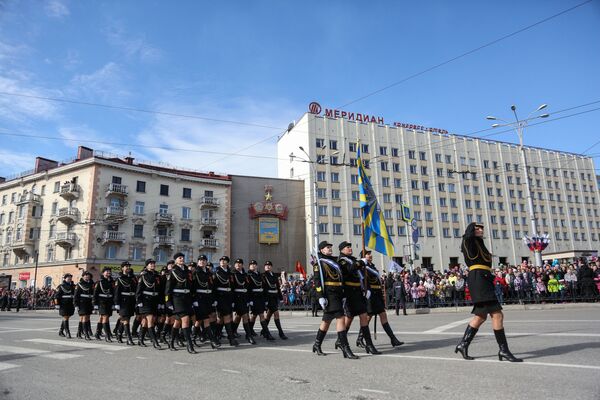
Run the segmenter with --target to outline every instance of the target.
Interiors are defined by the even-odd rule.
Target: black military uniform
[[[469,267],[468,282],[471,297],[474,304],[472,313],[483,319],[487,318],[487,314],[501,312],[502,308],[495,295],[495,291],[493,282],[494,276],[492,272],[492,254],[487,250],[482,237],[476,235],[476,230],[480,229],[483,235],[483,224],[470,223],[467,227],[463,236],[461,246],[461,250],[465,259],[465,264]],[[498,355],[500,360],[504,358],[512,362],[519,362],[523,359],[518,359],[509,351],[504,328],[498,330],[494,329],[494,333],[498,344],[500,348]],[[468,360],[474,359],[468,355],[468,347],[479,329],[474,327],[470,323],[467,328],[463,337],[455,349],[455,353],[460,352],[463,357]],[[472,323],[478,324],[473,319]]]
[[[151,271],[144,269],[140,274],[137,283],[135,297],[136,303],[139,307],[140,314],[146,314],[157,315],[159,304],[161,304],[161,299],[164,292],[160,290],[161,286],[161,279],[159,274],[155,271]]]
[[[64,281],[59,285],[55,294],[55,303],[59,310],[59,315],[62,317],[71,317],[74,313],[74,303],[75,285],[71,282]],[[68,318],[63,318],[59,332],[59,336],[65,336],[71,338]],[[64,279],[68,277],[72,278],[72,274],[65,274]]]
[[[274,341],[275,339],[270,333],[267,322],[264,319],[266,297],[264,291],[262,274],[256,269],[253,271],[248,271],[247,275],[248,277],[248,282],[247,286],[248,290],[248,298],[250,311],[252,312],[254,320],[250,322],[250,328],[252,335],[255,321],[255,318],[258,317],[262,328],[261,330],[261,334],[267,341]],[[256,260],[251,260],[250,265],[257,265]]]
[[[222,319],[226,316],[230,316],[232,313],[232,306],[233,300],[231,279],[232,280],[231,272],[227,263],[225,268],[222,266],[218,266],[213,276],[213,287],[215,298],[217,305],[216,304],[217,311]],[[234,337],[232,323],[224,323],[228,338],[231,346],[236,346],[239,344]],[[228,256],[222,256],[220,260],[228,263],[230,259]]]
[[[206,328],[203,321],[209,319],[214,310],[215,297],[213,291],[213,274],[208,265],[204,267],[197,265],[192,277],[193,285],[193,296],[194,312],[197,320],[200,324],[200,329],[204,329],[204,334],[209,338],[212,348],[217,348],[221,345],[214,333],[216,329],[216,322],[210,322],[210,326]],[[198,261],[202,260],[207,261],[205,254],[198,257]]]
[[[120,324],[117,330],[117,340],[122,343],[123,330],[125,330],[128,345],[134,345],[129,324],[129,319],[135,314],[136,304],[135,294],[136,290],[136,279],[129,274],[121,272],[115,283],[114,296],[113,300],[115,308],[122,319],[126,319],[127,324]],[[130,267],[130,262],[125,261],[121,264],[121,268]]]
[[[251,344],[257,344],[251,335],[249,323],[243,321],[248,319],[247,315],[249,310],[249,304],[247,275],[243,268],[243,260],[238,258],[234,263],[242,265],[240,269],[234,269],[232,273],[232,286],[234,310],[236,314],[236,318],[240,318],[244,328],[246,340]],[[240,322],[235,322],[233,327],[234,335],[237,329],[237,325]]]
[[[266,324],[268,325],[271,315],[275,314],[274,321],[279,334],[280,339],[285,340],[289,339],[284,333],[278,315],[279,307],[279,302],[283,300],[283,296],[281,292],[279,277],[271,271],[265,271],[263,274],[263,286],[266,299],[266,306],[268,313]],[[272,267],[272,261],[266,261],[264,265]]]
[[[75,305],[78,309],[78,313],[79,317],[92,315],[93,309],[93,294],[94,284],[91,277],[93,275],[87,271],[83,274],[90,276],[90,281],[86,281],[83,276],[75,287],[74,302]],[[91,323],[89,319],[85,322],[80,322],[79,324],[77,337],[81,338],[81,334],[83,334],[88,341],[93,334],[91,327]]]
[[[107,279],[103,275],[96,284],[94,290],[94,295],[93,299],[94,307],[98,309],[98,313],[102,316],[112,316],[114,292],[114,281],[110,275]],[[105,341],[112,341],[111,337],[110,326],[108,322],[98,324],[95,336],[97,340],[100,340],[100,332],[103,328],[106,336]],[[103,270],[111,270],[108,267]]]
[[[167,308],[171,310],[174,316],[180,318],[183,316],[191,316],[193,313],[192,302],[192,276],[186,265],[181,267],[176,265],[171,270],[166,281],[165,295]],[[178,336],[178,328],[173,328],[171,335],[170,349],[174,349],[174,343]],[[184,331],[187,340],[187,335],[191,332]]]

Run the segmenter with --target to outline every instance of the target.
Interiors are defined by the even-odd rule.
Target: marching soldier
[[[509,350],[503,326],[503,317],[502,308],[496,297],[493,283],[492,264],[492,255],[487,249],[483,241],[484,229],[483,224],[470,223],[467,227],[462,239],[461,250],[465,259],[465,263],[469,268],[468,285],[474,306],[472,312],[474,316],[469,323],[462,339],[455,349],[455,353],[460,352],[465,360],[474,360],[468,353],[468,348],[479,328],[486,321],[488,313],[491,317],[494,332],[499,348],[498,356],[500,361],[505,359],[511,362],[522,362],[523,360],[514,356]]]
[[[135,314],[136,302],[135,296],[136,288],[135,278],[132,278],[131,273],[131,264],[127,261],[121,262],[121,271],[120,275],[116,280],[113,300],[117,311],[120,317],[121,324],[117,331],[117,339],[119,343],[123,343],[123,331],[125,331],[127,338],[127,345],[134,345],[130,328],[130,318]],[[143,343],[143,336],[144,332],[142,331],[141,337],[138,343],[141,346],[145,346]]]
[[[82,338],[82,332],[86,340],[90,340],[93,335],[91,327],[90,316],[93,311],[93,287],[92,274],[86,270],[75,288],[74,301],[75,305],[77,308],[80,319],[77,336],[78,338]]]
[[[248,293],[249,307],[252,314],[249,321],[250,331],[253,336],[255,335],[253,328],[258,315],[262,329],[261,332],[264,338],[269,341],[274,341],[275,339],[270,332],[264,315],[265,309],[265,295],[264,293],[262,277],[260,273],[257,269],[257,263],[255,260],[251,260],[249,264],[248,281]]]
[[[72,281],[72,274],[68,273],[63,276],[63,282],[58,287],[55,296],[55,308],[59,310],[59,315],[62,316],[62,321],[58,336],[64,337],[66,332],[66,337],[70,339],[72,338],[70,333],[69,324],[69,319],[74,313],[74,304],[73,300],[75,289],[75,287]]]
[[[315,285],[319,294],[319,303],[323,310],[323,316],[312,350],[315,353],[320,356],[326,355],[321,348],[322,343],[333,319],[336,319],[336,328],[339,342],[344,358],[355,359],[359,357],[354,355],[348,343],[346,327],[344,316],[343,303],[344,292],[342,271],[337,262],[337,257],[333,256],[332,244],[325,241],[318,244],[319,252],[317,262],[313,266]]]
[[[247,284],[247,275],[243,268],[243,260],[238,258],[235,262],[232,282],[235,316],[233,324],[233,331],[235,333],[241,321],[245,332],[245,339],[251,344],[256,344],[256,343],[251,334],[248,317],[248,312],[249,304]]]
[[[367,307],[367,301],[371,295],[371,291],[367,288],[364,294],[362,285],[364,278],[365,263],[352,257],[352,244],[344,240],[339,246],[340,254],[338,258],[338,262],[343,274],[345,302],[346,326],[346,331],[348,331],[355,316],[359,316],[360,324],[360,331],[365,342],[365,349],[367,353],[374,354],[381,354],[375,347],[372,341],[368,324]]]
[[[187,268],[184,261],[185,257],[183,253],[174,254],[175,264],[167,278],[165,293],[167,308],[171,310],[175,318],[175,322],[172,329],[170,342],[169,346],[171,350],[176,350],[175,345],[175,341],[178,336],[180,326],[183,331],[187,345],[187,351],[192,354],[196,354],[192,341],[191,335],[190,320],[193,313],[192,306],[192,281],[191,274]]]
[[[168,340],[167,342],[166,336],[170,334],[174,320],[172,317],[172,313],[171,310],[166,308],[165,301],[165,297],[161,296],[158,307],[159,317],[157,327],[157,333],[159,337],[162,342],[168,345]],[[169,275],[172,268],[174,264],[174,260],[169,260],[166,266],[162,268],[160,275],[161,281],[160,285],[159,292],[164,294],[166,286],[167,276]]]
[[[229,256],[222,256],[219,261],[219,266],[214,274],[213,281],[217,311],[222,322],[225,327],[230,345],[235,347],[239,345],[233,333],[231,313],[232,315],[232,307],[233,299],[231,291],[231,273],[229,269]],[[218,327],[216,331],[220,331]]]
[[[105,341],[112,342],[109,320],[110,316],[112,316],[114,289],[114,282],[112,278],[112,272],[110,267],[105,267],[102,271],[102,275],[100,279],[96,284],[94,291],[94,296],[93,301],[95,310],[98,310],[100,317],[97,327],[95,338],[100,341],[101,330],[104,329],[105,335]]]
[[[362,260],[365,264],[365,273],[369,289],[371,293],[370,297],[367,301],[367,310],[368,318],[367,327],[373,316],[379,316],[381,324],[391,341],[391,345],[394,347],[400,346],[405,343],[398,340],[394,334],[389,324],[385,307],[385,302],[382,287],[381,277],[376,267],[372,262],[372,255],[370,250],[361,251]],[[359,347],[365,347],[363,339],[362,330],[359,334],[356,345]]]
[[[208,268],[206,255],[200,255],[197,262],[197,266],[192,276],[194,292],[194,309],[196,320],[196,331],[203,329],[204,335],[208,337],[212,348],[215,349],[221,346],[214,334],[216,327],[216,320],[213,303],[214,303],[212,273]]]
[[[145,262],[145,269],[140,273],[135,294],[136,303],[142,320],[141,325],[142,325],[141,332],[139,336],[139,344],[145,347],[144,340],[146,332],[148,333],[154,347],[159,350],[162,348],[158,342],[154,329],[155,321],[162,294],[160,290],[161,281],[159,275],[156,271],[156,261],[148,258]]]
[[[278,276],[272,273],[272,261],[266,261],[264,265],[263,282],[263,287],[265,292],[267,313],[266,320],[267,327],[273,315],[276,327],[277,327],[280,339],[285,340],[289,339],[284,333],[281,326],[278,306],[280,301],[283,299],[281,292],[280,284]],[[262,332],[263,337],[266,336],[266,331]]]

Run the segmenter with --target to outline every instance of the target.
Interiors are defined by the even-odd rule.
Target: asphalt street
[[[335,332],[331,331],[322,346],[328,356],[318,357],[310,352],[319,320],[299,311],[282,316],[282,324],[290,340],[267,343],[261,339],[256,347],[245,343],[236,349],[224,344],[220,350],[212,350],[207,344],[199,348],[199,354],[190,355],[183,349],[177,352],[95,341],[61,338],[56,334],[61,321],[55,312],[0,312],[0,400],[41,399],[216,399],[415,399],[600,399],[600,305],[547,310],[505,310],[505,325],[511,350],[526,362],[518,364],[498,361],[496,343],[489,321],[480,331],[470,348],[474,361],[464,361],[452,352],[469,318],[469,313],[441,313],[401,316],[390,315],[390,322],[399,339],[407,343],[393,350],[382,328],[378,325],[376,345],[384,354],[376,356],[367,355],[354,346],[357,325],[352,328],[349,337],[353,350],[360,356],[360,360],[346,360],[334,348]],[[77,327],[76,317],[70,325],[73,336]],[[95,331],[95,315],[91,324]]]

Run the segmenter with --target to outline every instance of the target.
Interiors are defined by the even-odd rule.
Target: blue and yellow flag
[[[365,170],[361,159],[360,150],[360,144],[358,144],[358,171],[359,193],[360,206],[362,210],[364,225],[364,234],[365,246],[390,257],[394,257],[394,248],[389,236],[382,211],[381,211],[371,184]]]

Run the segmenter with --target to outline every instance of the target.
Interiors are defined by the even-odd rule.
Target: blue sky
[[[399,121],[446,129],[452,133],[469,134],[491,127],[486,115],[511,118],[510,105],[515,103],[522,116],[546,102],[550,113],[600,100],[600,0],[595,0],[565,14],[439,68],[347,106],[343,106],[374,91],[537,22],[583,2],[567,0],[482,2],[478,1],[377,2],[355,1],[176,1],[0,1],[0,92],[34,97],[0,94],[0,177],[32,168],[36,154],[59,161],[73,158],[78,144],[117,154],[131,153],[137,158],[202,170],[238,174],[276,176],[276,137],[292,120],[298,120],[312,100],[326,107],[383,116],[387,122]],[[524,139],[527,144],[580,153],[599,140],[598,110],[529,128]],[[213,120],[113,109],[37,99],[38,96],[209,118]],[[556,117],[599,108],[597,104],[557,113]],[[507,133],[489,137],[496,140],[517,141],[516,135]],[[178,152],[143,146],[190,148],[197,152]],[[52,137],[60,140],[1,135],[3,133]],[[587,153],[600,156],[600,144]],[[242,122],[249,125],[228,123],[221,120]]]

